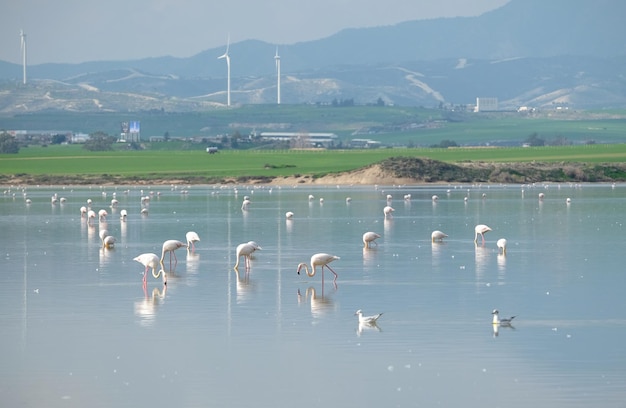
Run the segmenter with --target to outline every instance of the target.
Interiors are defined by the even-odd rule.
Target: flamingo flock
[[[168,239],[160,242],[161,253],[143,252],[132,259],[143,266],[143,282],[145,287],[150,273],[156,279],[161,279],[165,286],[168,281],[168,273],[172,272],[178,262],[176,251],[185,247],[190,254],[195,254],[198,245],[201,241],[198,233],[194,231],[187,231],[184,240]],[[94,204],[92,200],[87,200],[86,205],[82,205],[79,210],[80,218],[88,227],[93,229],[98,225],[102,251],[114,251],[120,241],[110,233],[110,214],[119,213],[119,223],[124,225],[133,219],[126,209],[117,210],[123,205],[115,196],[110,202],[110,210],[93,208]],[[313,251],[309,262],[295,262],[297,275],[305,274],[311,279],[319,272],[323,289],[326,269],[332,274],[335,287],[339,275],[330,264],[342,258],[331,253]],[[263,248],[256,242],[252,240],[237,245],[234,249],[236,260],[234,268],[237,272],[242,262],[247,273],[251,271],[255,253]],[[375,253],[382,235],[374,231],[365,231],[361,238],[364,254],[368,251]],[[474,226],[474,242],[476,246],[486,246],[485,234],[494,231],[490,226],[481,223]],[[383,220],[391,220],[395,214],[402,214],[401,207],[398,212],[391,206],[394,197],[387,193],[383,207]],[[146,217],[148,216],[153,194],[146,194],[142,191],[139,204],[141,210],[136,213]],[[382,313],[364,316],[361,310],[357,311],[359,325],[375,325]],[[451,239],[447,233],[437,229],[431,232],[431,241],[434,248],[436,244],[445,244],[444,240]],[[493,325],[510,326],[514,317],[500,319],[498,309],[493,309]],[[507,238],[501,238],[496,241],[498,257],[507,255]],[[250,197],[245,195],[240,209],[245,213],[254,213]],[[298,223],[293,211],[285,211],[284,217],[289,223]],[[410,193],[402,196],[406,208],[415,199]],[[67,199],[52,195],[51,204],[66,203]],[[432,194],[430,201],[443,203],[446,199]],[[353,205],[352,197],[347,197],[344,203]],[[540,201],[545,200],[545,193],[540,193],[538,197]],[[312,194],[307,197],[310,204],[315,198]],[[469,191],[463,200],[467,203],[470,198]],[[319,198],[320,206],[324,204],[324,198]],[[567,205],[571,204],[571,198],[566,198]],[[166,259],[170,268],[165,268]],[[321,245],[312,242],[310,246]],[[26,199],[27,205],[33,201]],[[483,192],[482,199],[487,196]],[[400,219],[403,215],[395,215]],[[152,243],[152,247],[160,244]]]

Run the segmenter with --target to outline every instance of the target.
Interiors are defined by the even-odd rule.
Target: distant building
[[[475,112],[481,112],[498,111],[498,98],[492,97],[477,97],[476,100]]]
[[[356,139],[351,139],[350,143],[350,147],[357,148],[377,148],[382,147],[381,142],[372,140],[370,139],[362,139],[358,138]]]
[[[304,141],[312,147],[328,147],[333,145],[338,140],[338,136],[333,133],[319,133],[297,132],[261,132],[259,136],[263,140],[285,141],[294,142],[299,140]]]

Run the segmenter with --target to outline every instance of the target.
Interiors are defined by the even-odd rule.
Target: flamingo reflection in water
[[[163,286],[162,290],[158,288],[153,288],[152,293],[149,297],[147,288],[144,284],[144,299],[135,302],[134,307],[135,315],[141,318],[141,326],[148,326],[153,323],[156,315],[156,308],[163,303],[166,295],[167,289],[166,285]]]
[[[306,289],[304,299],[299,289],[297,290],[298,303],[301,304],[305,302],[310,302],[311,312],[312,316],[318,318],[322,317],[326,313],[333,308],[333,301],[328,296],[324,296],[324,292],[322,289],[322,294],[318,295],[314,287],[310,287]]]
[[[336,280],[338,276],[337,274],[328,264],[335,260],[341,259],[337,256],[324,253],[317,253],[312,256],[310,261],[311,269],[309,267],[306,263],[299,263],[297,269],[297,273],[300,274],[301,269],[304,268],[308,276],[311,277],[315,276],[317,266],[321,266],[322,278],[322,287],[324,284],[324,267],[328,268],[334,275],[333,283],[336,287]]]

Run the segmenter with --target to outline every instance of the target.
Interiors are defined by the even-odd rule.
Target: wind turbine
[[[231,106],[230,88],[231,90],[230,81],[230,63],[229,48],[230,38],[228,35],[228,38],[226,52],[217,59],[226,59],[227,67],[227,106]]]
[[[26,73],[26,35],[23,30],[20,30],[21,46],[22,55],[23,75],[23,84],[26,84],[27,80]]]
[[[281,104],[281,91],[280,87],[281,83],[280,59],[280,57],[278,53],[278,48],[276,48],[276,53],[274,59],[275,57],[277,76],[277,104]]]

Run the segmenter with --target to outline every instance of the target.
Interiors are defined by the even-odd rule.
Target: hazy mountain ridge
[[[568,104],[576,108],[626,107],[626,82],[623,72],[626,60],[625,26],[620,20],[626,13],[626,2],[611,0],[588,1],[584,0],[513,0],[502,7],[477,17],[412,21],[392,26],[344,30],[325,39],[278,47],[282,62],[281,97],[283,103],[329,103],[335,99],[351,99],[358,103],[374,103],[380,98],[388,104],[433,106],[441,103],[472,104],[478,96],[497,96],[503,109],[513,109],[519,106],[549,107],[555,104]],[[70,110],[76,109],[126,111],[147,109],[186,110],[203,109],[225,103],[226,64],[217,58],[224,50],[218,47],[187,58],[160,57],[129,61],[106,61],[77,64],[42,64],[28,67],[29,84],[21,86],[21,66],[0,61],[0,112],[30,112],[43,109]],[[276,103],[275,45],[253,40],[231,44],[232,99],[235,104]]]

